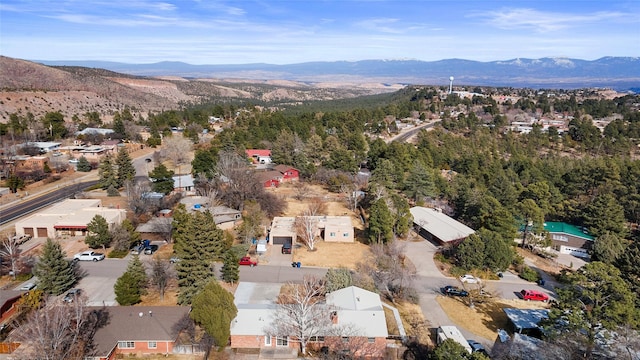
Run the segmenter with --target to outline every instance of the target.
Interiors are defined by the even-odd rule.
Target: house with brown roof
[[[0,329],[2,329],[17,315],[18,311],[18,302],[23,294],[27,292],[24,291],[10,290],[4,290],[0,292]]]
[[[277,165],[274,169],[279,172],[282,176],[282,182],[297,181],[299,180],[299,170],[291,166],[287,165]]]
[[[266,171],[260,172],[256,175],[265,188],[271,188],[278,187],[283,180],[282,174],[278,171],[272,170],[274,171]]]
[[[126,356],[167,355],[180,352],[178,340],[180,333],[179,324],[184,317],[188,316],[190,308],[181,306],[115,306],[111,307],[90,307],[89,310],[103,311],[109,316],[104,326],[98,329],[93,337],[94,347],[93,353],[84,359],[99,360],[109,360]]]

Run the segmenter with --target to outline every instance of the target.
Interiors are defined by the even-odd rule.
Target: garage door
[[[32,228],[23,228],[24,234],[27,235],[31,235],[29,236],[34,237],[34,229]]]
[[[37,228],[37,237],[48,237],[47,228]]]
[[[291,243],[292,241],[292,237],[273,237],[272,240],[272,244],[277,245],[281,245],[285,243]]]

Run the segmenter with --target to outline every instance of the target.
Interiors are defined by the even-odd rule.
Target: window
[[[155,341],[149,341],[148,344],[148,348],[151,349],[156,349],[157,347],[157,342]]]
[[[349,233],[343,233],[343,237],[349,237]]]
[[[309,338],[309,342],[323,342],[325,341],[325,337],[323,336],[312,336]]]
[[[342,338],[342,342],[344,343],[348,343],[349,341],[349,337],[343,336]]]
[[[336,235],[336,233],[334,232],[330,232],[330,236],[333,237],[337,236]]]
[[[288,346],[288,338],[286,337],[277,337],[276,344],[276,346]]]
[[[123,349],[131,349],[135,348],[135,342],[133,341],[122,341],[118,342],[118,348]]]
[[[265,345],[267,346],[271,346],[272,344],[272,340],[270,335],[266,335],[265,338]]]
[[[368,337],[368,343],[375,343],[375,338],[371,337]]]
[[[553,240],[564,241],[568,241],[568,237],[564,235],[557,234],[553,234],[552,237]]]

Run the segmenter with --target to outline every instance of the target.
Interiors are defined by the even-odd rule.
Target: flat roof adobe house
[[[30,235],[33,237],[48,237],[53,239],[60,235],[86,235],[88,222],[89,224],[95,215],[99,215],[105,218],[110,228],[121,223],[126,217],[126,210],[106,208],[101,206],[101,200],[97,199],[68,199],[49,208],[44,209],[15,223],[15,231],[17,236]]]
[[[462,241],[476,231],[450,217],[443,213],[439,209],[420,207],[414,207],[410,209],[413,218],[413,222],[417,229],[420,235],[428,240],[437,242],[442,245],[449,243],[456,244]]]
[[[568,254],[579,257],[586,258],[590,257],[589,252],[595,240],[595,238],[583,229],[573,225],[562,222],[544,222],[544,228],[550,235],[552,242],[552,248],[557,251],[563,254]]]

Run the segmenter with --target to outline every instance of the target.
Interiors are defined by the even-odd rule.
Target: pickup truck
[[[99,253],[92,251],[86,251],[74,255],[74,260],[81,261],[100,261],[104,259],[105,255],[101,253]]]

